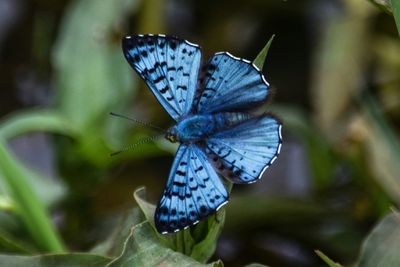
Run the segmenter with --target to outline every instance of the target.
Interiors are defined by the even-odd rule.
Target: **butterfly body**
[[[211,136],[215,133],[242,121],[250,117],[249,115],[244,113],[219,113],[215,114],[202,114],[190,115],[181,120],[174,126],[167,130],[166,138],[172,142],[189,143],[195,143],[205,141],[207,137]]]
[[[207,136],[211,134],[216,131],[216,126],[214,118],[212,115],[207,114],[205,115],[191,115],[185,118],[180,121],[174,126],[167,131],[172,135],[175,135],[175,139],[181,143],[190,143],[199,142]]]
[[[145,35],[127,36],[123,41],[123,51],[127,60],[143,79],[157,99],[176,123],[165,133],[168,141],[180,143],[162,196],[157,206],[154,218],[156,228],[162,234],[176,232],[196,224],[202,219],[215,212],[228,202],[228,193],[219,175],[223,176],[231,182],[245,184],[256,182],[268,167],[274,162],[280,152],[282,140],[281,133],[281,123],[274,117],[268,114],[252,115],[248,112],[268,99],[269,85],[257,67],[249,61],[235,57],[226,52],[215,53],[206,63],[201,64],[201,50],[199,46],[176,37],[149,34]]]

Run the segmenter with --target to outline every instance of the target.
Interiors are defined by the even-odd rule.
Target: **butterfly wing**
[[[204,152],[196,145],[189,145],[181,144],[178,150],[165,188],[161,199],[158,204],[155,214],[155,224],[157,229],[161,234],[175,232],[195,224],[203,218],[213,213],[228,201],[228,194],[222,182],[209,162]]]
[[[220,161],[220,165],[216,168],[227,178],[236,183],[250,183],[254,182],[261,177],[265,169],[271,165],[277,157],[280,152],[282,140],[281,133],[281,124],[271,116],[263,115],[245,121],[233,127],[215,134],[209,138],[206,143],[208,153],[212,154],[211,161],[217,163]]]
[[[197,84],[198,73],[201,61],[201,51],[200,47],[187,41],[174,37],[169,37],[162,35],[152,35],[140,35],[125,37],[122,42],[123,52],[127,60],[130,64],[144,80],[158,100],[172,118],[178,121],[181,116],[185,115],[191,110]]]
[[[265,102],[268,95],[269,85],[262,74],[254,64],[246,60],[235,57],[225,51],[214,55],[208,61],[204,66],[205,76],[204,85],[197,104],[197,111],[201,114],[228,111],[241,111],[252,108],[256,105]]]

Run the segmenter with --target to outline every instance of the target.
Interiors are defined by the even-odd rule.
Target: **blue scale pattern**
[[[213,213],[228,201],[228,194],[218,175],[209,162],[207,157],[201,148],[196,145],[189,145],[181,144],[178,150],[164,191],[162,197],[156,210],[155,217],[156,226],[160,233],[164,233],[175,232],[195,224],[205,217]]]
[[[124,37],[122,46],[126,59],[144,80],[158,100],[174,120],[178,121],[183,114],[187,114],[192,107],[195,91],[201,58],[201,51],[199,47],[186,41],[173,37],[154,36],[152,35],[140,36]]]
[[[222,160],[221,164],[217,168],[220,172],[224,173],[225,169],[229,171],[224,176],[236,183],[251,183],[261,178],[262,174],[273,162],[277,157],[280,152],[281,146],[281,125],[274,117],[264,115],[247,120],[224,131],[218,132],[206,140],[208,150],[212,152],[215,161],[215,157],[221,161]]]
[[[255,65],[246,60],[235,57],[226,52],[220,52],[211,57],[204,66],[205,72],[205,77],[204,86],[198,104],[197,113],[211,113],[227,111],[239,111],[251,109],[256,105],[264,103],[267,99],[269,86],[262,74]]]

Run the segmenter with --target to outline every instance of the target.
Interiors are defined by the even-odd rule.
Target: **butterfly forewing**
[[[251,183],[260,178],[263,172],[276,158],[280,151],[282,141],[281,136],[281,124],[275,118],[265,115],[252,118],[224,131],[216,133],[207,140],[207,148],[224,163],[218,167],[222,173],[228,173],[227,178],[236,183]],[[228,172],[223,171],[226,167]]]
[[[177,121],[191,110],[195,93],[197,83],[198,73],[201,61],[201,51],[198,46],[177,38],[158,35],[137,35],[123,38],[123,51],[126,58],[130,64],[144,80],[163,107],[164,107],[171,117]]]
[[[206,155],[200,147],[193,144],[189,145],[181,144],[178,150],[164,191],[155,213],[155,223],[157,230],[161,233],[166,233],[175,232],[197,223],[201,219],[215,212],[220,207],[227,202],[228,194],[225,188],[217,174],[209,162]]]
[[[211,57],[204,66],[205,70],[205,76],[204,85],[197,104],[197,109],[198,113],[211,113],[227,111],[242,111],[252,109],[256,105],[260,104],[266,101],[268,94],[269,86],[262,74],[253,64],[246,60],[234,57],[228,53],[218,53]]]

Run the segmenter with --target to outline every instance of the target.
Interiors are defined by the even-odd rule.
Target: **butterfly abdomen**
[[[244,121],[249,119],[251,117],[250,115],[246,113],[234,112],[224,112],[222,113],[218,113],[213,115],[216,123],[216,127],[218,131],[223,130]]]

